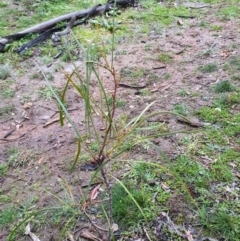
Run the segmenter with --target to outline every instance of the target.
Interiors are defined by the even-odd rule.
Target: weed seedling
[[[178,93],[179,96],[184,97],[190,94],[185,90],[180,90]]]
[[[183,104],[178,104],[174,105],[174,110],[173,111],[178,114],[183,115],[187,115],[189,113],[186,106]]]
[[[235,90],[235,87],[230,81],[226,80],[224,81],[222,81],[216,84],[214,88],[214,89],[216,93],[220,93],[231,92]]]
[[[15,221],[17,216],[18,212],[15,208],[11,207],[8,207],[1,211],[0,220],[0,225],[4,226],[4,227],[8,225],[14,221]]]
[[[211,27],[211,31],[221,31],[222,30],[222,26],[214,25],[212,26]]]
[[[229,63],[232,68],[233,66],[233,70],[240,70],[240,57],[239,56],[235,57],[237,56],[233,56],[232,58],[231,56]]]
[[[0,116],[3,116],[11,114],[14,110],[15,109],[13,105],[7,105],[4,107],[0,108]]]
[[[210,73],[215,72],[218,68],[216,64],[212,63],[209,64],[201,66],[199,66],[198,70],[199,70],[203,73]]]
[[[171,78],[171,75],[168,73],[164,73],[162,77],[164,80],[167,80]]]
[[[48,100],[52,100],[54,97],[54,95],[51,90],[47,87],[45,87],[41,88],[38,92],[39,97],[40,97],[47,101]],[[56,93],[60,92],[55,88],[53,88]]]
[[[173,61],[173,57],[170,55],[166,53],[163,53],[157,56],[157,60],[163,63],[171,63]]]
[[[237,73],[231,76],[232,81],[233,80],[235,80],[240,81],[240,74]]]
[[[11,72],[10,67],[8,65],[4,65],[0,67],[0,80],[4,80],[8,77],[10,76]]]
[[[12,87],[10,86],[13,84],[13,80],[7,79],[9,80],[1,81],[0,86],[0,93],[1,91],[0,95],[4,98],[9,98],[13,97],[15,93]]]
[[[209,219],[210,225],[209,223],[209,228],[211,231],[212,232],[216,234],[221,234],[222,238],[225,240],[236,240],[236,238],[238,235],[240,231],[239,222],[240,224],[240,219],[239,215],[232,213],[229,211],[228,211],[226,207],[219,207],[215,212],[211,214]]]
[[[8,169],[8,165],[5,163],[1,164],[0,165],[0,179],[2,177],[7,173]]]
[[[28,95],[23,95],[21,98],[21,103],[24,103],[22,104],[29,102],[31,99],[30,95],[26,94]]]

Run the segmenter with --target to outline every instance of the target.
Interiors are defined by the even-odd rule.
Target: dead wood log
[[[42,34],[46,32],[46,36],[44,35],[39,38],[41,41],[46,39],[50,37],[49,32],[53,33],[67,27],[67,21],[68,23],[71,19],[76,18],[76,23],[73,24],[73,27],[79,24],[81,24],[85,22],[90,18],[99,15],[108,11],[114,7],[114,0],[110,0],[112,1],[108,1],[105,5],[97,5],[92,8],[87,9],[63,15],[52,19],[42,23],[38,24],[19,32],[0,38],[0,52],[4,52],[5,46],[30,34],[37,33]],[[132,6],[135,4],[135,0],[116,0],[116,6],[119,7],[125,8],[126,7]],[[55,28],[56,25],[61,22],[66,22],[66,24],[61,27],[59,27]],[[35,42],[33,46],[34,46],[38,43]],[[21,53],[22,49],[23,48],[19,47],[21,48]],[[83,20],[81,21],[78,20]]]

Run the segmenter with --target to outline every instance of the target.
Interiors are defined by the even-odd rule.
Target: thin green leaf
[[[41,69],[37,62],[35,62],[36,66],[38,67],[44,78],[45,82],[53,94],[55,98],[64,112],[67,119],[71,125],[73,129],[74,130],[76,135],[77,135],[78,139],[82,140],[82,138],[76,127],[69,114],[68,113],[68,112],[64,105],[61,101],[57,94],[56,94],[49,81],[43,70]]]
[[[79,138],[78,143],[78,145],[77,154],[74,161],[72,166],[71,169],[72,171],[75,167],[81,152],[81,141]]]

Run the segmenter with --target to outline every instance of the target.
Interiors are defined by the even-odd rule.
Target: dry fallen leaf
[[[183,25],[183,21],[180,19],[178,19],[177,23],[182,26]]]
[[[193,241],[193,238],[190,232],[191,231],[185,230],[185,233],[187,237],[188,241]]]
[[[229,56],[229,53],[225,50],[221,52],[220,56],[225,58]]]
[[[30,223],[28,223],[25,229],[25,235],[29,235],[32,240],[35,241],[40,241],[40,240],[35,234],[31,232]]]
[[[101,186],[101,184],[99,184],[93,188],[90,192],[90,196],[89,194],[90,198],[89,197],[90,201],[95,200],[97,197],[99,193],[99,189]]]
[[[33,104],[30,102],[28,102],[24,104],[23,107],[25,109],[29,109]]]
[[[170,189],[168,185],[164,182],[161,182],[161,186],[163,190],[168,191]]]
[[[229,162],[229,165],[233,168],[237,167],[237,165],[235,163],[231,162]]]
[[[236,177],[240,178],[240,173],[238,171],[236,174]]]
[[[89,240],[98,241],[100,241],[100,239],[99,239],[94,235],[88,231],[87,230],[83,230],[80,234],[80,236]]]
[[[20,128],[21,126],[22,128],[23,124],[17,124],[16,127],[17,130],[21,129]]]
[[[69,234],[69,237],[70,241],[75,241],[75,240],[72,234]]]
[[[112,226],[112,231],[115,232],[119,229],[117,224],[114,223]]]
[[[232,192],[233,191],[228,185],[226,188],[227,193],[228,192]]]
[[[38,160],[38,164],[41,164],[44,159],[44,157],[42,157]]]

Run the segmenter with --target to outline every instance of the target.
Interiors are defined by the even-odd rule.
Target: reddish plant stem
[[[110,71],[113,77],[114,81],[114,93],[112,95],[113,101],[111,114],[110,118],[110,122],[105,134],[102,146],[97,159],[98,164],[102,164],[105,159],[105,156],[103,154],[106,144],[107,141],[110,133],[111,133],[112,126],[112,122],[115,114],[116,104],[116,100],[117,90],[118,82],[116,77],[116,73],[114,68],[108,71]]]

